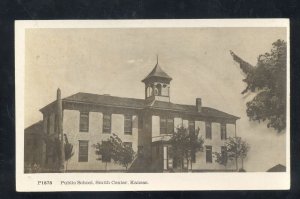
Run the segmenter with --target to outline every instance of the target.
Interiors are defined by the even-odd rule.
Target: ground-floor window
[[[208,163],[212,163],[212,146],[206,146],[206,162]]]
[[[221,153],[224,158],[225,156],[225,161],[224,159],[225,163],[224,161],[225,165],[227,162],[227,147],[225,146],[221,146]]]
[[[127,148],[128,147],[132,148],[132,142],[124,142],[124,144]]]
[[[106,153],[102,154],[102,162],[111,162],[111,157],[110,153]],[[108,147],[109,149],[110,142],[108,141],[102,141],[103,148],[107,149]]]
[[[79,140],[79,162],[88,162],[88,141],[84,140]]]

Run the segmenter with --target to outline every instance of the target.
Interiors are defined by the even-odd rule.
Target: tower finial
[[[157,55],[157,65],[158,63],[158,53]]]

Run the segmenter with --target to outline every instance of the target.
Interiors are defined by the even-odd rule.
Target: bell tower
[[[149,102],[153,101],[154,100],[161,101],[170,102],[170,83],[172,79],[167,73],[162,70],[158,63],[158,55],[157,57],[157,62],[155,66],[151,72],[142,81],[145,85],[145,100]]]

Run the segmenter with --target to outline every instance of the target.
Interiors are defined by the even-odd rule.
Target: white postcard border
[[[38,192],[51,191],[128,191],[133,190],[137,191],[148,190],[158,191],[161,190],[285,190],[290,188],[290,100],[289,102],[290,94],[290,51],[289,46],[290,42],[289,23],[289,19],[209,19],[205,20],[47,20],[15,21],[15,82],[16,122],[16,190],[25,192],[34,191]],[[24,90],[25,46],[25,30],[29,28],[147,28],[202,27],[287,27],[287,71],[288,75],[287,80],[287,112],[286,153],[287,171],[279,173],[256,172],[242,173],[141,173],[58,173],[46,174],[44,173],[24,174]],[[66,185],[62,182],[92,181],[107,181],[111,184],[104,184],[84,185],[72,184]],[[130,184],[130,181],[135,181],[146,182],[149,184]],[[118,182],[127,180],[128,184],[113,184],[113,181]],[[46,184],[42,185],[37,182],[52,181],[52,185]]]

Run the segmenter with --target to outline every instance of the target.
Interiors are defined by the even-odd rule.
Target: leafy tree
[[[110,141],[112,145],[112,150],[111,157],[117,164],[121,165],[126,168],[127,171],[129,164],[133,161],[135,156],[135,152],[133,151],[132,147],[123,142],[122,141],[116,134],[114,134],[110,137]]]
[[[100,160],[104,162],[105,162],[105,170],[107,170],[107,163],[110,162],[111,158],[112,150],[112,145],[110,141],[111,140],[107,140],[107,141],[100,143],[95,144],[97,145],[93,145],[96,149],[95,153],[100,157],[96,160]]]
[[[173,134],[169,141],[172,147],[173,152],[173,156],[177,158],[181,164],[180,166],[182,171],[183,169],[184,160],[187,160],[187,162],[191,162],[190,160],[191,160],[197,151],[202,151],[203,149],[204,140],[202,137],[198,137],[200,131],[199,127],[196,131],[192,132],[193,131],[189,132],[188,129],[187,129],[183,127],[179,127]],[[192,163],[191,164],[191,170],[192,168]]]
[[[244,94],[250,92],[256,93],[255,97],[250,101],[246,103],[247,108],[246,112],[250,120],[257,121],[267,121],[267,127],[273,128],[279,132],[283,131],[286,127],[286,87],[287,83],[286,76],[286,65],[287,51],[286,42],[282,40],[278,40],[273,43],[271,51],[258,56],[257,65],[253,66],[243,60],[231,51],[234,60],[239,63],[241,69],[245,75],[245,79],[243,81],[247,84],[246,88],[241,93]]]
[[[221,165],[222,165],[226,167],[228,162],[227,149],[225,150],[227,151],[215,152],[213,153],[215,157],[215,161]]]
[[[135,155],[135,153],[132,148],[133,147],[129,146],[125,143],[115,134],[113,134],[106,142],[98,143],[95,146],[97,155],[101,156],[102,157],[97,160],[101,160],[106,162],[106,170],[107,168],[107,162],[110,162],[110,158],[111,159],[116,163],[123,166],[127,170],[129,165],[131,164],[134,159]]]
[[[64,137],[65,141],[64,146],[65,156],[66,166],[65,170],[67,170],[68,162],[74,154],[73,149],[73,145],[70,143],[69,142],[66,134],[64,134]]]
[[[225,143],[226,149],[226,151],[218,152],[214,152],[214,155],[216,159],[216,163],[217,162],[222,165],[226,166],[228,162],[228,161],[232,161],[234,160],[236,165],[237,171],[238,169],[238,160],[241,160],[242,165],[241,166],[241,170],[244,170],[244,166],[243,164],[244,160],[247,156],[247,154],[250,149],[250,148],[249,144],[240,137],[229,137]]]

